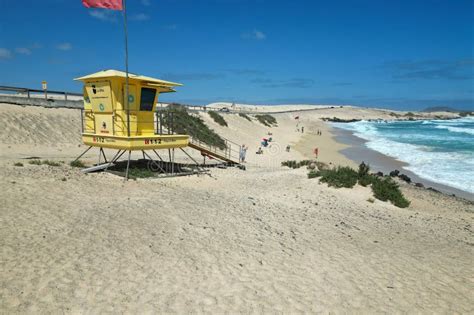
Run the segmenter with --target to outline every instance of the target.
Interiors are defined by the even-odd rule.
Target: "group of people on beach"
[[[256,152],[259,155],[264,153],[263,148],[267,148],[267,147],[271,146],[270,142],[273,142],[272,132],[269,131],[266,137],[262,138],[262,139],[258,148]],[[239,154],[239,158],[241,163],[245,163],[246,161],[246,155],[248,148],[249,147],[244,144],[243,144],[240,149]],[[289,152],[289,144],[286,149],[287,152]]]
[[[273,141],[271,132],[267,132],[269,133],[267,134],[269,137],[262,138],[262,139],[259,146],[257,152],[256,150],[256,154],[263,154],[263,151],[262,147],[265,148],[269,146],[270,145],[269,143]],[[246,155],[248,148],[249,147],[244,144],[240,147],[239,158],[241,163],[245,163],[246,161]]]
[[[257,151],[256,150],[256,154],[263,154],[263,149],[261,148],[265,148],[271,146],[270,143],[273,141],[272,132],[269,131],[267,134],[268,137],[262,138],[260,145]]]
[[[304,133],[304,126],[299,127],[301,126],[299,126],[299,121],[296,125],[296,132],[299,132]]]
[[[263,154],[263,149],[261,148],[265,148],[268,147],[273,140],[271,131],[266,134],[270,137],[266,138],[262,138],[262,140],[256,152],[257,155]],[[245,163],[246,161],[246,155],[248,148],[249,147],[244,144],[240,147],[239,158],[241,163]],[[319,152],[319,148],[315,147],[313,151],[315,158],[318,158]],[[285,151],[289,153],[292,147],[288,144],[285,149]],[[300,130],[298,122],[297,127],[298,132],[301,130],[302,133],[304,133],[304,126],[302,126]],[[317,135],[322,136],[322,131],[318,129],[317,131]]]

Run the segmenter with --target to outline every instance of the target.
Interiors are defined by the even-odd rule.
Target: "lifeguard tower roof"
[[[174,82],[167,81],[145,76],[129,73],[129,81],[140,81],[140,83],[160,88],[160,93],[175,92],[175,91],[172,87],[178,86],[182,86],[182,84]],[[97,79],[114,78],[120,77],[121,78],[126,78],[126,73],[122,71],[114,70],[110,69],[101,71],[74,79],[74,80],[83,82]]]

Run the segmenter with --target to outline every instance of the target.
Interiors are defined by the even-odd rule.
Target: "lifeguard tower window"
[[[141,91],[140,110],[141,111],[152,111],[156,94],[156,90],[155,89],[147,88],[142,88]]]

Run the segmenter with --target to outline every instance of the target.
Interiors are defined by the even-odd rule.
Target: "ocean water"
[[[351,123],[333,123],[336,127],[352,131],[357,136],[366,140],[366,146],[371,149],[395,158],[408,164],[406,168],[422,178],[462,190],[474,194],[474,117],[469,117],[453,120],[438,120],[416,121],[373,122],[363,121]]]

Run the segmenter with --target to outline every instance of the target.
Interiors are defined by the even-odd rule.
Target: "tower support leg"
[[[104,170],[104,172],[106,172],[110,165],[116,162],[125,152],[126,151],[119,150],[115,155],[107,166]]]
[[[145,156],[149,159],[151,163],[158,167],[158,169],[159,169],[164,173],[166,173],[164,169],[144,151],[142,151],[144,156]]]
[[[163,160],[161,156],[160,156],[156,150],[153,150],[153,152],[157,155],[159,159],[163,162]]]
[[[174,174],[174,168],[175,164],[174,162],[175,154],[175,150],[173,147],[172,152],[172,159],[171,163],[173,164],[171,164],[172,170],[172,174]]]
[[[81,154],[71,163],[73,163],[77,161],[84,155],[93,147],[91,146],[88,148]]]
[[[196,165],[198,169],[198,170],[202,171],[205,169],[201,168],[201,167],[197,161],[187,152],[182,148],[180,148],[183,153],[185,153],[185,155],[187,155]]]
[[[131,155],[131,150],[129,150],[128,153],[127,168],[126,166],[125,180],[128,180],[129,170]]]
[[[104,151],[103,148],[100,148],[100,151],[104,159],[105,163],[107,163],[108,162]]]

